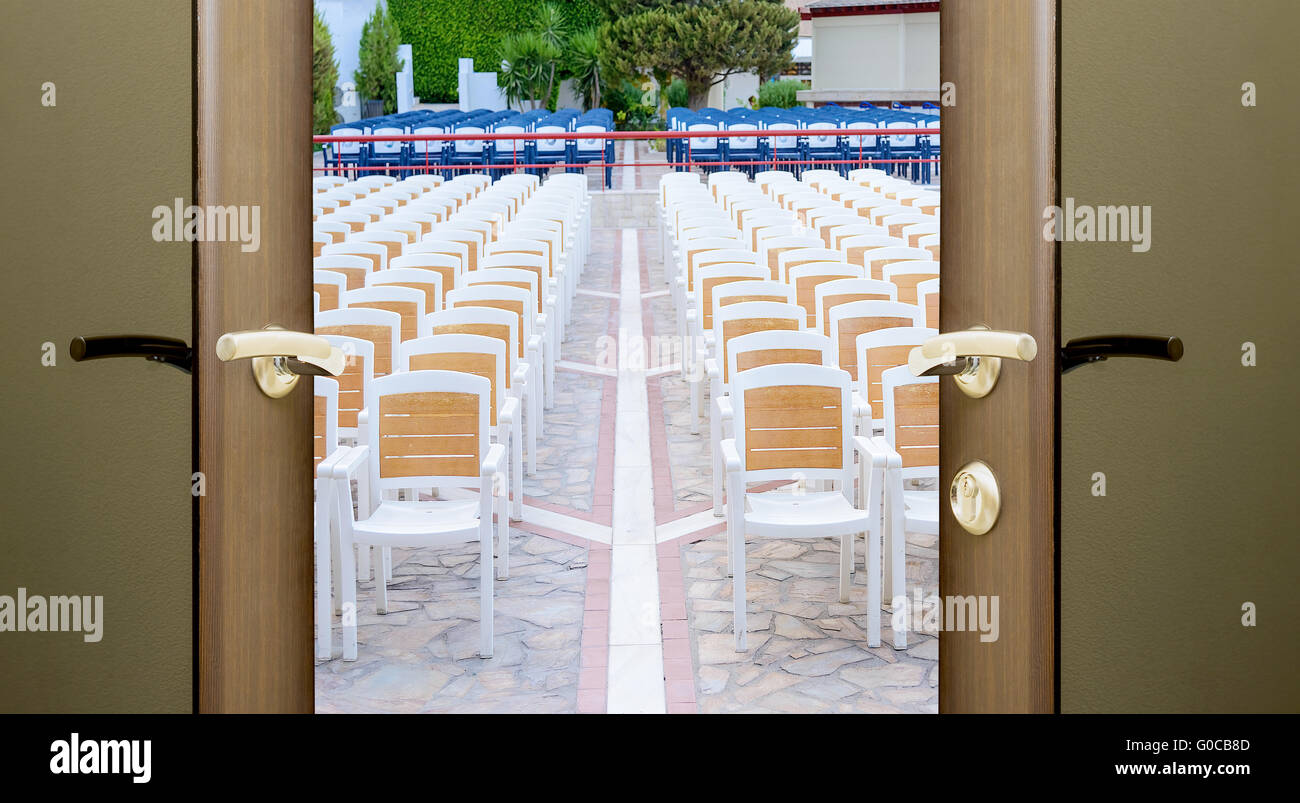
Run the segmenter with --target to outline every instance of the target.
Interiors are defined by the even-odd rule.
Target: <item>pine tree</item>
[[[337,62],[334,57],[334,51],[330,32],[318,10],[314,10],[313,63],[313,132],[319,134],[328,133],[331,126],[339,121],[334,104],[334,90],[339,78]]]
[[[385,114],[396,113],[396,73],[403,69],[403,64],[397,55],[401,35],[391,13],[381,2],[377,2],[374,13],[363,26],[359,47],[359,66],[353,75],[358,91],[364,99],[383,100]]]

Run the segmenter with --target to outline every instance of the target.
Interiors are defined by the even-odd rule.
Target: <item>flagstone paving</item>
[[[389,614],[375,614],[373,582],[360,583],[357,605],[358,661],[339,661],[343,633],[337,619],[334,631],[335,659],[316,666],[316,711],[323,713],[362,712],[555,713],[576,711],[588,549],[519,530],[512,531],[511,578],[495,583],[494,657],[478,658],[479,618],[477,544],[419,549],[393,549],[393,578],[389,585]]]
[[[855,573],[849,604],[838,603],[838,539],[802,540],[765,539],[747,544],[748,653],[735,653],[732,623],[732,581],[726,577],[726,535],[722,533],[680,548],[687,607],[689,635],[696,674],[696,699],[700,713],[938,713],[937,635],[910,630],[907,650],[894,650],[888,611],[882,615],[882,646],[873,648],[866,645],[865,576]],[[924,536],[909,535],[907,546],[908,588],[921,587],[926,595],[937,593],[937,555]]]

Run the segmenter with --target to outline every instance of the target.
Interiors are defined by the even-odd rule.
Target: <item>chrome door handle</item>
[[[171,365],[188,374],[192,373],[193,361],[192,349],[182,340],[167,337],[144,335],[108,335],[104,336],[76,337],[69,344],[70,357],[76,362],[115,357],[142,357],[148,360]]]
[[[216,356],[224,362],[240,359],[250,359],[255,380],[263,392],[271,398],[280,398],[292,391],[301,375],[337,376],[343,372],[346,361],[344,353],[323,337],[313,334],[286,330],[274,325],[268,325],[265,329],[234,332],[223,334],[216,343]]]
[[[1120,335],[1104,335],[1072,339],[1061,348],[1061,370],[1062,374],[1086,364],[1103,361],[1111,357],[1136,357],[1172,361],[1176,362],[1182,358],[1184,351],[1182,340],[1175,336]]]
[[[959,388],[970,397],[980,398],[988,394],[997,383],[1002,359],[1013,359],[1026,362],[1032,361],[1037,356],[1037,344],[1033,336],[1022,332],[991,330],[978,325],[968,330],[940,334],[928,339],[909,353],[908,366],[915,376],[952,375]]]

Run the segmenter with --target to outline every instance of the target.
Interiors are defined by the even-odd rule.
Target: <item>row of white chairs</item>
[[[710,386],[715,514],[721,515],[725,477],[729,515],[739,499],[740,511],[728,517],[731,567],[743,566],[743,535],[842,535],[841,599],[846,601],[854,532],[868,534],[869,637],[879,644],[881,536],[885,542],[884,582],[892,600],[905,593],[904,531],[938,531],[936,494],[904,491],[905,478],[937,476],[937,404],[917,406],[914,397],[937,391],[934,378],[917,379],[905,368],[906,352],[937,332],[937,320],[927,322],[926,301],[938,315],[938,197],[865,171],[846,181],[833,171],[805,171],[800,180],[777,170],[749,180],[742,174],[714,173],[705,187],[691,174],[672,174],[660,182],[660,208],[669,277],[678,311],[679,333],[689,341],[683,369],[692,385],[692,408],[699,411],[703,377],[690,363],[702,361]],[[830,369],[848,393],[832,417],[800,408],[810,394],[797,380],[806,365]],[[739,471],[741,477],[839,483],[837,491],[753,494],[732,483]],[[737,467],[729,450],[744,439],[745,422],[762,422],[748,440],[764,444]],[[732,572],[737,584],[737,649],[744,649],[742,572]],[[749,389],[764,400],[745,417]],[[855,487],[852,468],[855,451],[863,460]],[[906,645],[906,631],[895,630],[895,646]],[[761,374],[767,385],[753,385],[753,374]]]
[[[508,518],[522,517],[522,410],[529,410],[529,472],[534,471],[543,404],[558,351],[572,278],[585,263],[589,204],[584,177],[555,176],[541,186],[534,176],[509,177],[491,185],[466,175],[385,206],[406,193],[405,182],[385,185],[344,205],[369,219],[348,222],[347,231],[332,232],[315,259],[316,331],[348,355],[347,367],[339,379],[317,379],[317,577],[318,657],[330,657],[332,614],[344,612],[344,660],[356,659],[356,580],[370,576],[370,546],[381,547],[374,571],[377,609],[386,612],[392,546],[413,547],[477,540],[481,546],[481,655],[492,654],[492,578],[495,568],[503,578],[509,571]],[[355,513],[350,488],[355,480],[358,490]],[[339,220],[328,212],[316,221]]]

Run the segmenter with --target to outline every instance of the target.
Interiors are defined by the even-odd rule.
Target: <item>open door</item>
[[[944,214],[942,232],[948,264],[940,309],[948,357],[1001,356],[999,377],[970,395],[977,371],[941,380],[941,597],[946,601],[999,597],[999,638],[944,627],[940,639],[940,711],[1218,712],[1295,710],[1300,706],[1293,668],[1299,658],[1288,615],[1300,605],[1295,583],[1297,496],[1282,486],[1292,470],[1298,440],[1289,422],[1300,386],[1283,352],[1293,332],[1297,283],[1286,203],[1276,188],[1295,186],[1300,175],[1291,140],[1300,123],[1288,88],[1300,62],[1286,38],[1300,20],[1294,3],[1258,3],[1246,14],[1229,2],[1026,2],[945,4],[942,16],[942,75],[956,89],[956,105],[945,110]],[[1001,339],[965,331],[977,325],[1010,332]],[[982,526],[970,533],[957,519],[965,514]]]
[[[195,21],[195,198],[200,206],[242,205],[259,211],[261,244],[251,252],[238,241],[198,243],[195,262],[196,460],[208,487],[198,502],[198,708],[204,712],[312,712],[312,401],[310,377],[279,399],[264,394],[250,369],[251,359],[218,360],[218,342],[224,334],[275,327],[305,333],[312,332],[312,286],[307,266],[311,258],[310,176],[311,92],[312,12],[309,0],[266,3],[255,0],[200,0]]]
[[[975,460],[987,466],[1000,489],[1000,510],[993,528],[980,536],[967,531],[948,512],[940,515],[940,598],[946,601],[972,597],[988,606],[997,598],[998,638],[989,642],[981,632],[943,628],[940,634],[940,712],[1051,712],[1055,704],[1055,531],[1057,278],[1055,243],[1042,237],[1042,211],[1056,203],[1055,51],[1057,10],[1055,0],[1027,0],[1013,3],[948,3],[941,14],[941,80],[956,86],[956,104],[945,108],[942,239],[947,260],[941,297],[940,331],[955,334],[977,327],[1027,334],[1036,342],[1036,354],[1003,355],[997,383],[980,398],[963,392],[977,383],[940,378],[940,508],[946,510],[953,479]],[[991,504],[990,493],[970,480],[964,491],[973,504]],[[953,357],[978,357],[979,350],[953,341]],[[984,371],[991,362],[985,349]]]

